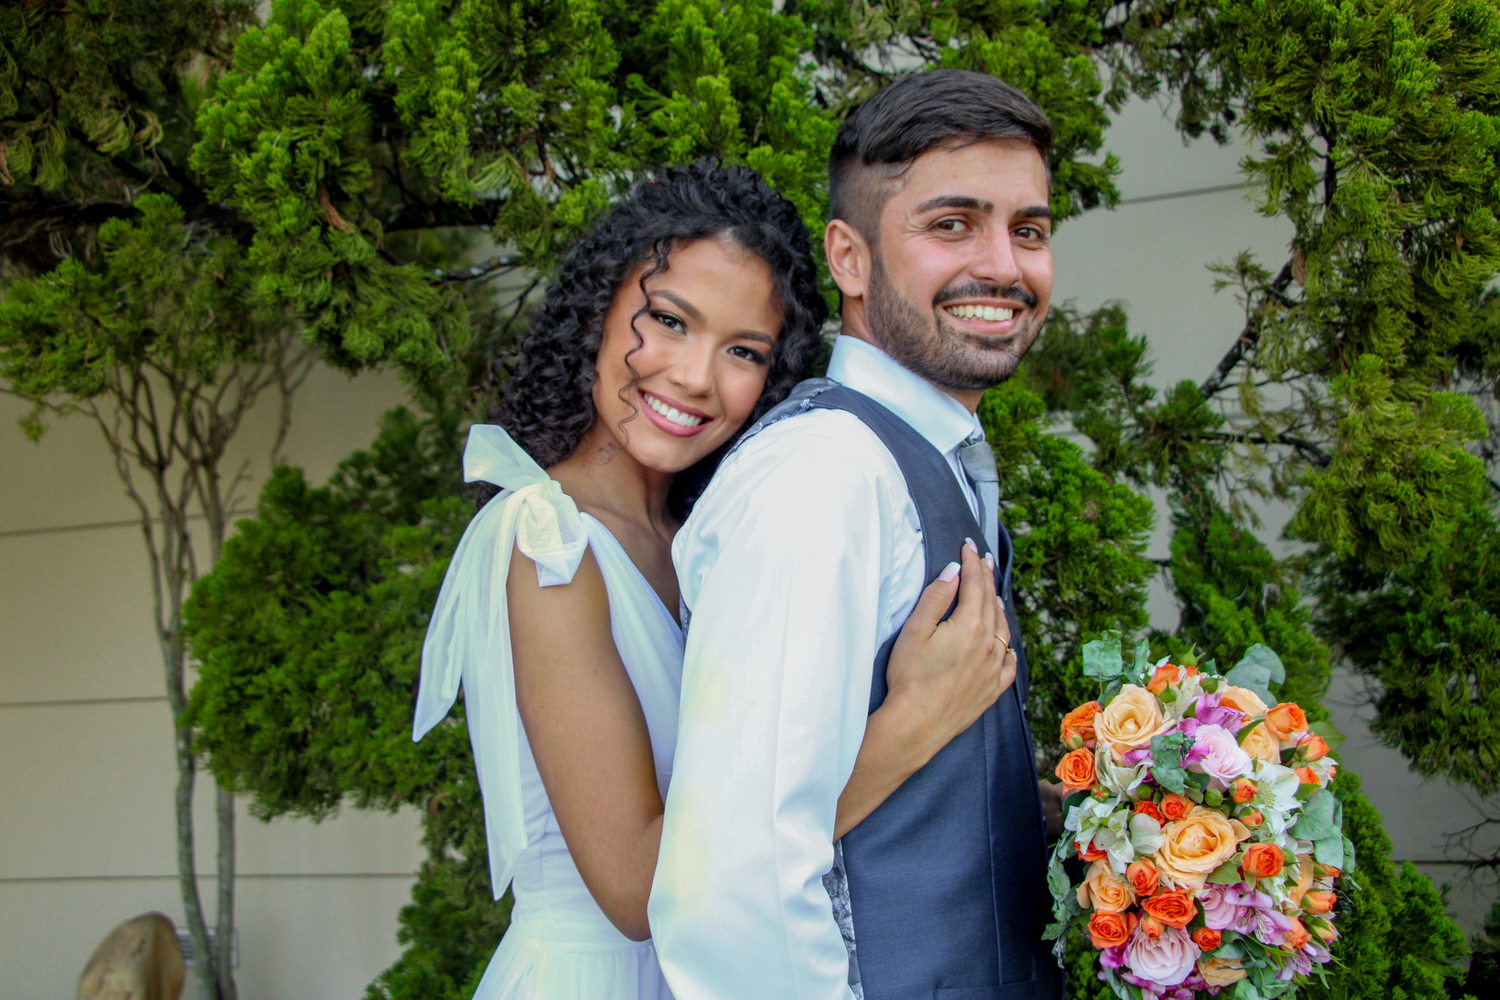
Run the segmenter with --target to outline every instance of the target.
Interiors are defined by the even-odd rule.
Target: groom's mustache
[[[997,286],[979,283],[970,283],[943,289],[934,296],[932,303],[934,309],[948,301],[959,298],[1003,298],[1016,300],[1025,304],[1028,308],[1035,307],[1038,301],[1034,294],[1016,284],[1002,289]]]

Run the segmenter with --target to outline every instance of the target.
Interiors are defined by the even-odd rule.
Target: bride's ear
[[[837,218],[830,221],[825,230],[824,247],[830,273],[845,299],[862,299],[866,293],[873,257],[872,251],[864,235],[846,221]]]

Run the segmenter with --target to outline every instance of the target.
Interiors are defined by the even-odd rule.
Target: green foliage
[[[1140,629],[1146,625],[1145,589],[1156,568],[1143,554],[1151,517],[1151,501],[1091,468],[1082,450],[1067,440],[1044,432],[1039,422],[1045,408],[1042,399],[1014,381],[985,393],[978,413],[997,458],[1004,515],[1014,543],[1013,594],[1032,674],[1028,711],[1039,749],[1051,757],[1063,752],[1054,735],[1062,715],[1095,696],[1096,683],[1083,675],[1083,642],[1109,628]]]
[[[1322,634],[1357,668],[1380,681],[1373,731],[1402,751],[1418,774],[1450,778],[1470,784],[1483,796],[1500,789],[1500,761],[1496,749],[1500,731],[1500,671],[1495,654],[1500,648],[1500,528],[1485,507],[1474,507],[1452,543],[1400,567],[1378,574],[1334,562],[1322,580],[1319,595]]]
[[[1468,973],[1465,979],[1463,993],[1477,997],[1484,996],[1493,989],[1493,985],[1500,977],[1500,902],[1497,902],[1486,916],[1482,933],[1475,935],[1471,940],[1472,956]]]

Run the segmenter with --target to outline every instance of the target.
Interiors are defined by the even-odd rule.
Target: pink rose
[[[1232,733],[1219,725],[1200,725],[1193,735],[1195,751],[1204,751],[1201,759],[1189,765],[1188,769],[1208,775],[1211,780],[1210,786],[1216,790],[1223,791],[1229,788],[1236,778],[1248,773],[1251,769],[1251,759]]]
[[[1139,978],[1162,988],[1175,987],[1184,981],[1194,970],[1199,951],[1186,931],[1175,927],[1166,927],[1154,942],[1140,929],[1129,943],[1126,956],[1128,968]]]

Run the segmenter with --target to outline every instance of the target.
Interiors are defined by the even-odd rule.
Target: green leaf
[[[1268,705],[1274,705],[1278,700],[1269,692],[1269,684],[1274,683],[1279,685],[1285,682],[1286,676],[1285,666],[1275,651],[1258,642],[1249,648],[1243,658],[1224,677],[1229,684],[1253,691]]]
[[[1249,977],[1241,980],[1236,984],[1233,994],[1234,1000],[1261,1000],[1261,995]]]
[[[1323,738],[1331,750],[1336,749],[1346,738],[1330,720],[1322,720],[1311,724],[1309,728],[1310,732]]]
[[[1314,858],[1319,863],[1342,869],[1345,863],[1344,854],[1344,839],[1340,833],[1314,841]]]
[[[1304,840],[1317,841],[1340,834],[1339,828],[1335,822],[1337,799],[1324,788],[1317,792],[1304,803],[1302,815],[1292,830],[1293,835]]]
[[[1124,672],[1124,664],[1121,652],[1121,638],[1118,630],[1111,630],[1104,633],[1102,638],[1088,642],[1082,647],[1083,675],[1103,681],[1109,681],[1122,676]]]
[[[1209,875],[1207,881],[1212,884],[1227,885],[1239,884],[1243,879],[1237,862],[1232,859],[1223,863]]]
[[[1152,776],[1158,785],[1178,794],[1185,794],[1190,775],[1181,768],[1181,756],[1191,745],[1190,739],[1184,734],[1179,732],[1155,737],[1151,740]]]

